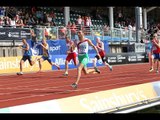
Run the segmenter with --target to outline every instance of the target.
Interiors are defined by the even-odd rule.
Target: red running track
[[[76,80],[76,69],[69,70],[69,76],[66,77],[62,75],[64,71],[53,71],[38,73],[27,73],[21,76],[13,75],[6,75],[0,76],[0,108],[8,107],[13,106],[31,103],[43,101],[56,99],[79,95],[96,92],[106,90],[118,88],[128,86],[145,83],[149,82],[158,81],[160,80],[160,75],[154,72],[150,73],[149,71],[149,67],[148,63],[143,63],[139,64],[119,65],[117,65],[113,66],[113,71],[109,71],[108,67],[103,66],[98,68],[101,70],[101,74],[92,74],[84,75],[83,73],[79,83],[78,89],[74,90],[70,85]]]

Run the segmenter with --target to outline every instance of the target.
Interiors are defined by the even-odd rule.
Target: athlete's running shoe
[[[67,76],[68,76],[68,73],[65,73],[62,75]]]
[[[113,67],[112,66],[109,67],[110,69],[111,72],[113,69]]]
[[[155,69],[152,68],[150,68],[149,72],[151,72]]]
[[[96,67],[94,67],[95,71],[96,72],[100,74],[100,70]]]
[[[77,89],[78,85],[75,83],[74,82],[71,86],[72,88]]]
[[[23,72],[18,72],[17,75],[23,75]]]
[[[159,73],[159,71],[160,70],[156,69],[156,73]]]

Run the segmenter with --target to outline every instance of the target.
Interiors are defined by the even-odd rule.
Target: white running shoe
[[[18,72],[17,75],[23,75],[23,72]]]
[[[112,66],[109,67],[110,69],[111,72],[113,69],[113,67]]]

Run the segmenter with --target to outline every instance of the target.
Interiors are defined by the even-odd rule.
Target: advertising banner
[[[0,57],[0,74],[9,73],[15,73],[20,71],[20,66],[19,64],[22,57],[20,56],[16,57]],[[32,66],[31,67],[28,61],[26,61],[23,65],[23,71],[26,72],[31,72],[38,71],[39,69],[39,67],[38,62],[34,63],[36,64]],[[46,61],[42,63],[42,70],[51,70],[52,66],[51,68],[51,65]],[[36,57],[31,58],[34,60],[35,58]],[[39,55],[38,57],[40,57]]]
[[[135,50],[136,54],[138,52],[145,52],[145,46],[146,48],[145,43],[136,43],[134,44],[135,46]]]
[[[58,99],[51,100],[34,103],[21,105],[11,107],[3,108],[0,109],[0,113],[49,113],[96,113],[102,111],[106,111],[110,109],[116,109],[117,107],[124,106],[123,109],[127,109],[127,107],[131,107],[131,103],[133,107],[140,104],[135,104],[136,102],[140,102],[146,100],[152,99],[157,97],[158,95],[159,97],[160,86],[159,88],[160,81],[156,81],[158,82],[140,84],[127,87],[118,88],[114,89],[96,92],[80,95],[74,96]]]
[[[64,39],[60,39],[58,40],[47,40],[47,42],[49,46],[49,53],[52,55],[66,55],[67,48],[66,45],[66,41]],[[32,50],[35,50],[31,52],[33,52],[37,51],[38,53],[36,54],[41,55],[42,55],[42,49],[40,45],[38,45],[42,42],[40,41],[36,43],[32,43],[34,42],[31,40],[27,40],[27,41],[29,44]],[[96,52],[92,46],[89,46],[89,49],[88,53],[91,54],[95,54]],[[109,46],[107,41],[104,41],[104,43],[106,54],[109,50]],[[96,45],[96,41],[95,40],[91,41]]]
[[[146,62],[146,53],[145,52],[139,53],[129,52],[131,53],[121,53],[107,54],[106,57],[109,64],[124,64],[135,63]]]
[[[22,38],[29,39],[31,38],[30,30],[29,29],[21,28],[0,28],[0,40],[21,40]]]
[[[56,63],[57,64],[59,64],[61,69],[64,69],[65,68],[65,64],[66,56],[68,55],[52,55],[52,61]],[[96,54],[89,54],[89,64],[88,62],[87,67],[93,67],[93,60]],[[69,69],[77,68],[77,66],[74,66],[73,60],[71,60],[68,65],[69,67]],[[97,62],[97,66],[102,66],[103,65],[102,60],[98,60]],[[52,70],[56,70],[57,68],[54,66],[52,66]]]

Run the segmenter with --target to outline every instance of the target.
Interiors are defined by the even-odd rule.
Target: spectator
[[[16,19],[15,17],[16,23],[16,27],[23,27],[24,26],[23,21],[19,16],[20,15],[16,15]]]
[[[68,29],[70,29],[71,25],[72,25],[70,20],[69,22],[68,20],[68,23],[66,27]]]
[[[81,29],[82,25],[82,20],[81,15],[79,15],[76,21],[77,26],[79,30]]]
[[[28,21],[28,25],[36,25],[36,22],[32,14],[30,14],[29,17]]]
[[[70,27],[71,33],[71,39],[75,39],[75,37],[77,29],[75,22],[74,21]]]
[[[2,17],[0,17],[0,26],[2,27],[4,24],[4,18]]]
[[[10,26],[15,28],[16,26],[16,22],[14,17],[12,17],[11,20]]]

